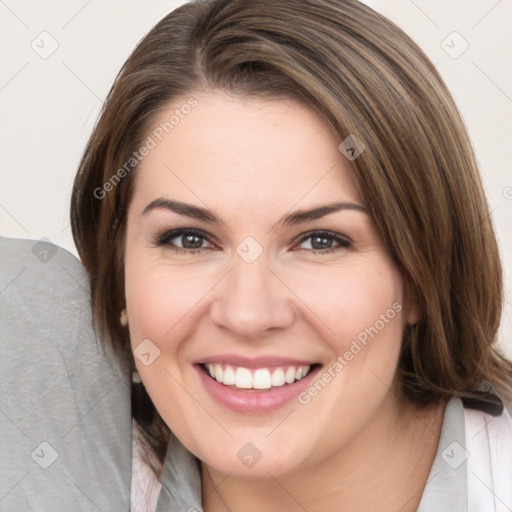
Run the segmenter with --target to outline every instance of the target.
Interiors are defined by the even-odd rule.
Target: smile
[[[208,363],[202,366],[214,380],[226,386],[231,386],[237,389],[269,390],[272,388],[279,387],[299,381],[308,375],[311,369],[311,365],[299,366],[281,366],[274,368],[260,368],[251,370],[247,368],[234,366]]]
[[[201,384],[207,395],[223,408],[242,414],[259,415],[274,412],[289,404],[296,403],[297,396],[307,388],[321,369],[322,364],[304,360],[296,360],[285,358],[269,357],[254,359],[230,355],[232,356],[212,356],[196,362],[193,366],[197,373]]]

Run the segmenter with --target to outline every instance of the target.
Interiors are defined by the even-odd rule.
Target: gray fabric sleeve
[[[68,252],[48,242],[0,238],[0,512],[51,511],[128,511],[130,507],[131,439],[130,380],[128,374],[103,353],[92,329],[87,276],[80,262]]]

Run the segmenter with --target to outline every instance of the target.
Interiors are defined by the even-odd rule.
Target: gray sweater
[[[0,512],[86,511],[97,512],[129,511],[131,464],[131,421],[129,377],[103,354],[92,330],[87,276],[80,262],[68,252],[49,243],[0,238],[0,506]]]

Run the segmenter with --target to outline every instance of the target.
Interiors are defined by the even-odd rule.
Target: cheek
[[[307,305],[313,313],[310,317],[321,332],[324,343],[329,347],[330,359],[319,376],[299,399],[300,403],[306,405],[312,402],[320,409],[331,410],[333,402],[338,404],[331,415],[346,424],[347,431],[356,430],[372,415],[393,385],[401,346],[404,325],[403,286],[400,273],[392,266],[380,260],[380,265],[356,265],[330,273],[329,278],[304,279],[297,283],[297,296],[307,297]]]
[[[308,298],[307,305],[318,318],[314,321],[317,328],[322,330],[324,342],[329,346],[332,358],[308,389],[299,397],[299,403],[317,410],[331,411],[329,428],[333,437],[338,436],[339,442],[360,429],[378,409],[393,385],[400,351],[404,324],[403,285],[400,273],[392,266],[381,262],[378,266],[356,266],[331,273],[329,279],[309,279],[301,283],[302,289],[297,291],[297,295]],[[329,441],[319,441],[319,446],[329,450]]]
[[[141,265],[132,264],[128,257],[126,263],[126,301],[132,342],[132,346],[137,345],[137,340],[148,338],[163,350],[172,348],[176,334],[186,322],[186,318],[196,307],[208,289],[208,282],[203,279],[199,279],[199,273],[179,268],[169,268],[164,265],[153,266],[145,264]]]
[[[127,257],[125,278],[126,300],[131,344],[137,369],[152,401],[168,425],[180,432],[191,422],[204,423],[201,411],[196,408],[180,382],[182,378],[180,365],[182,361],[182,340],[193,331],[194,325],[189,319],[197,313],[199,302],[205,291],[197,288],[199,279],[186,272],[161,265],[156,266]],[[142,355],[150,353],[149,365],[145,363]]]
[[[349,350],[352,340],[359,340],[363,346],[365,342],[378,337],[394,339],[399,345],[404,324],[402,312],[403,306],[403,286],[400,274],[392,265],[381,261],[379,265],[354,265],[348,268],[329,269],[328,275],[320,275],[296,276],[292,285],[298,296],[304,298],[304,302],[310,311],[310,318],[316,317],[316,323],[333,349],[339,354]]]

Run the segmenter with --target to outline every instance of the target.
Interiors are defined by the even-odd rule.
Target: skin
[[[337,147],[341,141],[311,110],[293,101],[234,97],[215,90],[195,95],[198,105],[143,159],[136,173],[134,193],[128,211],[125,247],[126,300],[132,349],[148,338],[161,352],[148,367],[135,358],[140,377],[160,414],[181,442],[202,461],[203,503],[206,511],[350,510],[413,511],[417,508],[436,452],[442,421],[443,405],[420,409],[401,402],[396,375],[403,328],[418,321],[418,309],[412,299],[404,296],[404,281],[367,212],[347,209],[295,226],[279,226],[278,221],[285,214],[341,200],[365,207],[355,188],[348,162]],[[349,348],[354,339],[396,303],[402,307],[351,361],[305,406],[295,400],[275,412],[248,416],[228,410],[213,400],[204,388],[192,363],[210,354],[237,354],[253,357],[271,355],[316,361],[327,368]],[[147,205],[161,197],[213,210],[223,221],[216,226],[160,207],[143,214]],[[201,252],[176,253],[171,248],[183,247],[184,239],[176,236],[163,247],[154,242],[161,234],[180,227],[205,231]],[[313,252],[312,239],[303,236],[313,230],[331,230],[350,240],[350,247],[343,247],[330,237],[331,252]],[[252,264],[240,257],[235,248],[249,235],[264,249]],[[263,454],[253,467],[245,467],[236,454],[249,441]],[[164,122],[187,98],[176,99],[153,124]]]

